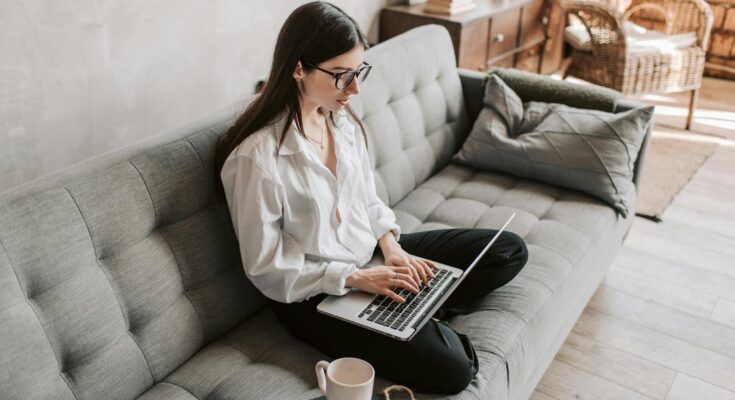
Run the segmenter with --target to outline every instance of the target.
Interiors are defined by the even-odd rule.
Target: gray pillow
[[[634,165],[648,125],[651,121],[654,106],[646,106],[618,113],[614,113],[570,107],[562,104],[535,102],[522,103],[519,97],[495,74],[489,76],[485,90],[484,107],[477,119],[469,136],[458,153],[453,156],[452,161],[477,169],[498,171],[541,181],[585,192],[607,202],[626,218],[631,207],[628,194],[636,189],[632,181]]]

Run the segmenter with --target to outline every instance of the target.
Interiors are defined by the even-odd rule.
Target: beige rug
[[[719,144],[712,136],[670,129],[661,130],[655,129],[649,145],[648,154],[644,162],[643,173],[640,184],[640,191],[637,202],[636,214],[655,220],[660,220],[661,216],[673,199],[689,181],[702,164],[715,152]]]

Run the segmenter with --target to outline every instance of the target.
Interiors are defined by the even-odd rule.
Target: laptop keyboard
[[[445,287],[444,282],[451,276],[450,272],[444,269],[435,270],[435,278],[429,282],[433,285],[429,289],[425,285],[421,286],[418,294],[409,291],[403,288],[393,291],[406,300],[404,303],[398,303],[390,297],[385,295],[376,295],[370,304],[363,309],[358,316],[358,318],[363,318],[381,325],[402,331],[406,328],[408,324],[423,307],[427,301],[435,291]]]

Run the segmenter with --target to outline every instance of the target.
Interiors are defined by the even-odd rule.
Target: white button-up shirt
[[[391,229],[399,239],[401,231],[394,214],[377,195],[367,149],[361,132],[344,109],[335,114],[335,125],[327,118],[333,133],[336,155],[336,177],[320,160],[315,148],[299,134],[295,122],[291,123],[277,158],[276,149],[286,117],[285,111],[275,121],[249,136],[226,159],[220,174],[238,241],[246,275],[265,296],[283,303],[299,302],[321,293],[344,295],[350,291],[345,286],[346,278],[360,266],[369,262],[379,239]],[[338,208],[341,222],[336,221]]]

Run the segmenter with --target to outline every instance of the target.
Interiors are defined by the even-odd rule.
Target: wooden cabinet
[[[707,0],[712,9],[714,20],[713,26],[710,37],[709,47],[706,54],[705,75],[726,79],[735,80],[735,0]]]
[[[512,67],[534,72],[551,73],[559,69],[562,58],[563,43],[561,29],[546,36],[545,0],[477,0],[478,5],[474,10],[450,16],[439,15],[423,12],[424,5],[409,6],[401,5],[384,8],[381,12],[379,26],[379,41],[383,41],[418,26],[428,24],[438,24],[447,28],[452,39],[458,67],[483,71],[492,66]]]
[[[513,67],[515,50],[518,48],[518,32],[521,13],[521,9],[513,9],[498,14],[489,21],[490,27],[490,34],[487,40],[487,55],[486,66],[493,65],[505,67]]]

